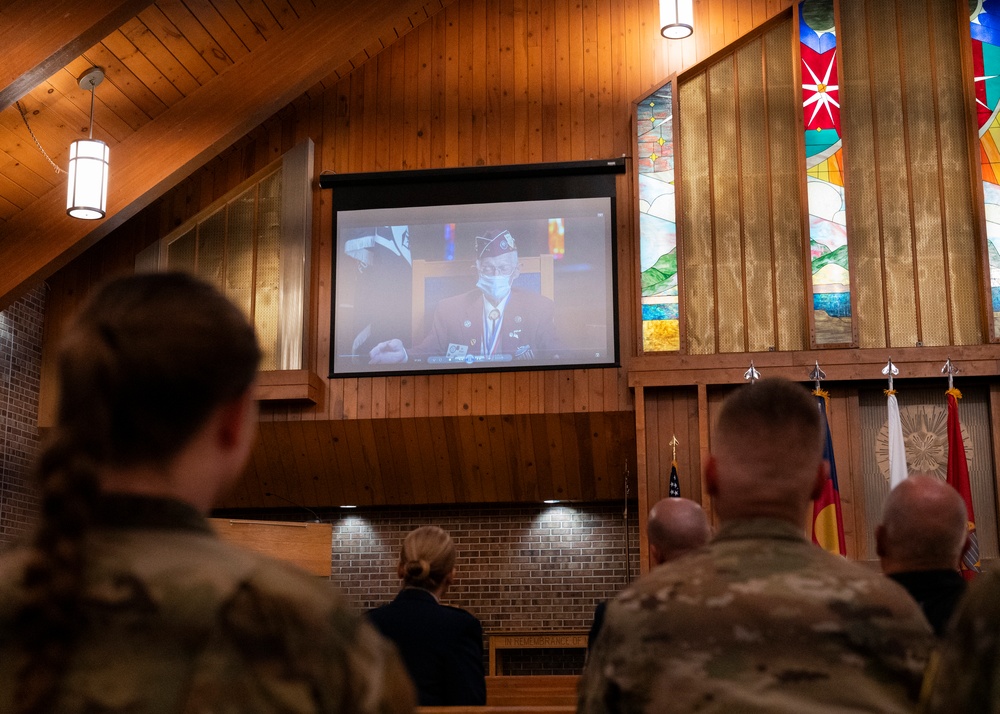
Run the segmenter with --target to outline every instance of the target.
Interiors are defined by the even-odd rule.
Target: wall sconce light
[[[665,39],[683,39],[693,34],[693,0],[660,0],[660,22],[661,26],[660,33]]]
[[[93,139],[94,105],[94,90],[103,80],[105,75],[102,68],[92,67],[79,78],[79,87],[91,90],[90,131],[88,139],[74,141],[70,146],[69,155],[67,201],[67,212],[70,217],[90,220],[103,218],[106,214],[107,194],[109,167],[109,148],[103,141]]]

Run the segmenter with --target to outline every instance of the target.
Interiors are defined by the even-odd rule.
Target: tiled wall
[[[38,448],[37,416],[45,294],[45,286],[40,286],[0,313],[0,545],[9,542],[28,531],[35,519],[38,509],[38,500],[30,483],[29,470]]]
[[[400,588],[396,567],[403,538],[410,530],[426,524],[440,525],[454,537],[459,553],[454,584],[443,602],[468,609],[481,619],[485,631],[588,630],[596,603],[612,596],[626,584],[626,534],[622,504],[591,504],[426,508],[385,510],[319,511],[320,517],[333,523],[332,579],[356,608],[366,610],[390,601]],[[583,651],[554,650],[507,653],[504,659],[507,674],[555,674],[578,673],[583,663]],[[638,573],[638,530],[634,505],[629,509],[628,552],[633,579]],[[269,513],[267,518],[303,520],[301,513]],[[228,511],[217,515],[260,518],[266,514]]]

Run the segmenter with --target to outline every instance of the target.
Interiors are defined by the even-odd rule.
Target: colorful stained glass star
[[[816,53],[806,46],[802,44],[802,68],[810,77],[803,77],[803,108],[813,107],[811,114],[807,111],[805,119],[806,129],[835,129],[839,131],[839,88],[836,75],[836,49],[823,54]]]

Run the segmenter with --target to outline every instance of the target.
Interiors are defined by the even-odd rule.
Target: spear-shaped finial
[[[744,379],[748,381],[753,384],[760,379],[760,375],[759,371],[755,368],[753,360],[751,360],[749,368],[744,375]]]
[[[826,379],[826,374],[821,368],[817,360],[816,360],[814,369],[809,374],[809,378],[814,381],[815,391],[817,393],[821,391],[821,381]]]
[[[882,374],[887,376],[888,380],[888,391],[893,393],[893,377],[899,374],[899,370],[892,362],[891,358],[889,358],[886,366],[882,370]]]
[[[670,442],[669,442],[672,448],[672,461],[676,463],[676,454],[677,446],[679,445],[679,441],[674,433]]]
[[[941,370],[942,373],[947,375],[948,383],[948,389],[949,391],[954,389],[953,380],[954,375],[961,371],[951,361],[949,357]]]

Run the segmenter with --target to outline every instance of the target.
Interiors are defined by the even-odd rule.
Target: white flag
[[[890,480],[890,491],[907,478],[908,474],[904,441],[898,403],[895,394],[888,395],[887,406],[888,416],[887,420],[888,434],[888,456]]]

